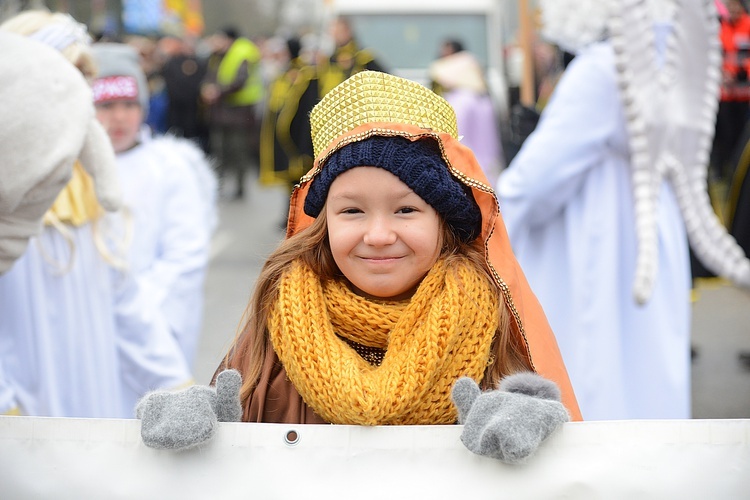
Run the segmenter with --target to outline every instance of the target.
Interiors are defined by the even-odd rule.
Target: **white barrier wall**
[[[257,424],[220,424],[215,440],[199,449],[181,453],[148,449],[140,440],[138,420],[124,420],[0,417],[0,499],[309,499],[448,499],[452,500],[527,499],[640,499],[750,499],[750,420],[619,421],[565,424],[526,464],[513,466],[471,454],[459,441],[461,426],[359,427],[354,426]],[[290,430],[297,431],[297,442],[288,443]]]

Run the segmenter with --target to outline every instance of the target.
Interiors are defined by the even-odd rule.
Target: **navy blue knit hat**
[[[326,162],[324,167],[312,181],[304,205],[305,214],[317,218],[323,207],[333,180],[340,174],[356,166],[374,166],[383,168],[396,176],[436,210],[439,215],[451,226],[462,241],[467,242],[473,241],[481,232],[481,212],[473,197],[463,185],[451,175],[447,166],[443,160],[437,143],[433,140],[428,139],[412,141],[402,137],[391,137],[373,136],[373,137],[346,145],[332,154]]]

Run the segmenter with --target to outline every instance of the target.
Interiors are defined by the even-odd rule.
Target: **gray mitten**
[[[185,450],[197,446],[213,437],[217,422],[236,422],[242,419],[242,411],[239,394],[241,385],[241,375],[235,370],[224,370],[217,377],[215,387],[196,385],[176,392],[162,391],[154,391],[144,396],[139,402],[136,408],[136,417],[141,420],[141,434],[144,444],[152,448],[162,449]]]
[[[501,382],[498,390],[482,392],[474,380],[468,377],[462,377],[455,384],[452,391],[452,399],[458,410],[459,416],[459,423],[465,425],[460,439],[469,450],[477,454],[498,459],[507,463],[518,463],[523,461],[534,453],[541,443],[545,439],[563,423],[569,421],[569,414],[560,401],[560,392],[555,383],[529,371],[505,377]]]

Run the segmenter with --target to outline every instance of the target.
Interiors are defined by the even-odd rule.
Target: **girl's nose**
[[[367,245],[376,246],[381,246],[390,245],[396,242],[397,238],[397,234],[387,220],[383,217],[376,217],[371,220],[364,236],[364,241]]]

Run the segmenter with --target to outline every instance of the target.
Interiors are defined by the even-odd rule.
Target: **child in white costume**
[[[197,146],[188,140],[169,136],[153,137],[143,124],[148,108],[148,92],[145,77],[140,67],[137,52],[126,44],[94,44],[93,49],[99,72],[93,84],[97,116],[109,134],[115,149],[124,196],[124,204],[132,216],[132,244],[128,250],[129,265],[152,303],[156,304],[164,314],[174,337],[180,345],[189,366],[194,362],[201,330],[203,306],[203,286],[209,255],[211,234],[216,223],[216,180],[206,157]]]
[[[145,299],[131,276],[121,272],[117,265],[117,252],[107,244],[106,221],[94,195],[92,180],[77,163],[70,182],[65,186],[44,218],[45,226],[40,236],[31,239],[27,250],[0,279],[0,413],[63,417],[132,417],[133,410],[129,399],[124,399],[124,389],[139,394],[156,387],[178,387],[191,382],[191,375],[161,313]],[[17,31],[54,47],[65,54],[77,54],[70,62],[81,68],[83,59],[91,59],[85,30],[71,19],[41,11],[22,14],[24,23],[3,25],[4,30]],[[57,136],[47,136],[47,148],[62,151],[75,146],[55,140]],[[4,100],[2,105],[11,113],[13,106],[25,106],[29,103]],[[44,110],[46,93],[40,92],[34,104]],[[21,130],[18,143],[36,130]],[[28,55],[18,54],[12,59],[20,64]],[[64,51],[74,44],[81,50]],[[69,109],[70,116],[75,116],[75,109]],[[27,30],[35,22],[36,30]]]

